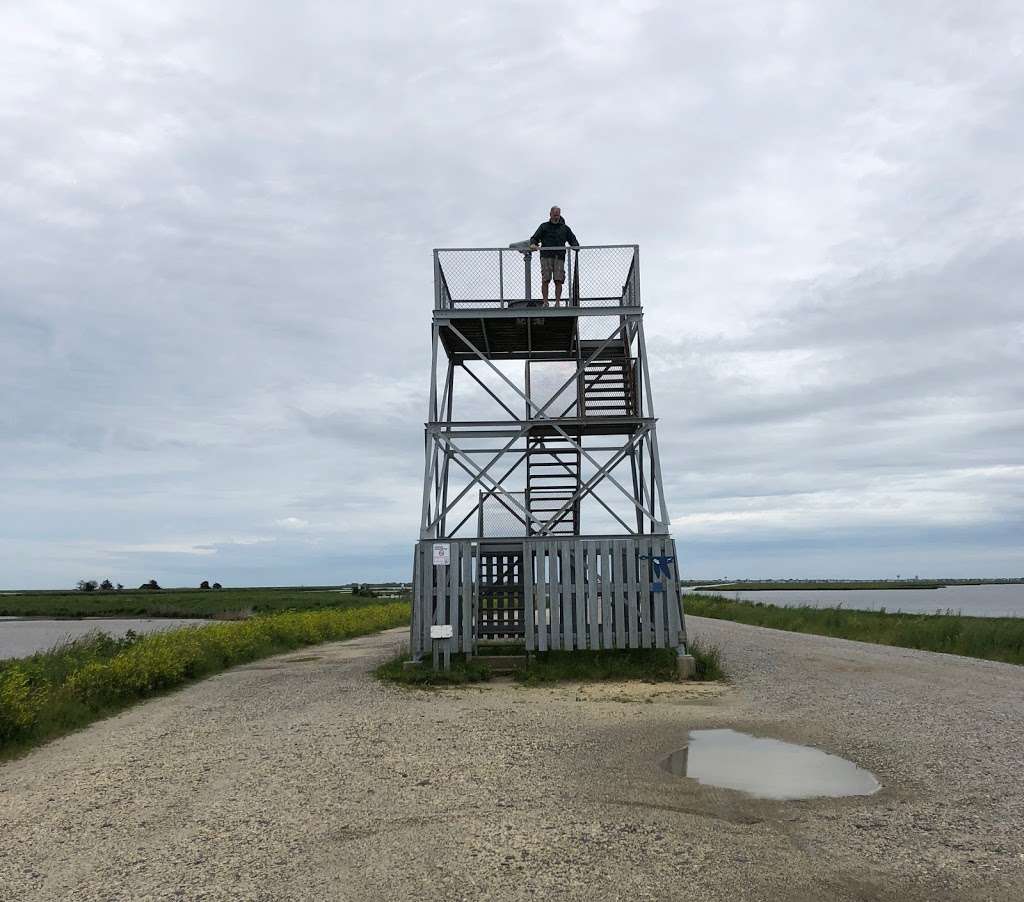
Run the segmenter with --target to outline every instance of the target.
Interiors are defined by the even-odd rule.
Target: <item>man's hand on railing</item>
[[[530,244],[529,246],[529,250],[531,251],[535,251],[538,249],[538,245],[534,244]]]

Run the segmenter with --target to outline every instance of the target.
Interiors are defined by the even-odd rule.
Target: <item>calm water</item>
[[[78,620],[23,619],[2,617],[0,621],[0,659],[25,656],[47,649],[69,637],[76,638],[94,630],[98,630],[112,635],[121,636],[130,630],[139,633],[154,632],[184,625],[209,623],[209,620],[156,618],[138,619],[119,619],[93,618]]]
[[[931,613],[948,610],[968,616],[1000,617],[1005,616],[1024,617],[1024,584],[955,586],[938,589],[823,590],[725,591],[707,588],[704,593],[782,606],[808,605],[816,607],[831,607],[840,606],[853,609],[876,610],[884,607],[889,612],[901,611],[919,613]]]
[[[697,780],[700,784],[741,791],[756,797],[784,800],[824,797],[839,797],[874,794],[882,787],[872,773],[849,761],[813,748],[768,738],[760,738],[728,729],[691,730],[688,745],[664,758],[660,765],[672,774]]]

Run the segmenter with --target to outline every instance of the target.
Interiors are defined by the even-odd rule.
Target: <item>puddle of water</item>
[[[690,731],[688,746],[674,752],[661,761],[661,767],[675,775],[691,778],[704,785],[737,790],[759,798],[787,800],[821,797],[841,797],[873,794],[882,787],[873,774],[849,761],[813,748],[767,738],[759,738],[727,729]]]

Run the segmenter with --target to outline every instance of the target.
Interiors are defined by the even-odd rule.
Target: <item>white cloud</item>
[[[296,517],[287,517],[275,521],[276,525],[289,530],[302,530],[310,526],[309,521]]]

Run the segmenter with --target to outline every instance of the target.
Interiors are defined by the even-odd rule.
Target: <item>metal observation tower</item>
[[[530,252],[511,248],[435,249],[431,368],[420,535],[415,551],[411,651],[417,661],[442,637],[449,649],[475,655],[490,641],[524,643],[526,651],[659,647],[686,648],[677,559],[664,495],[641,307],[639,249],[634,244],[566,249],[566,296],[559,307],[542,305],[538,262]]]

